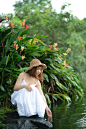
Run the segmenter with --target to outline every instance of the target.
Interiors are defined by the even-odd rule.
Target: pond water
[[[65,103],[67,102],[64,102],[60,104],[53,104],[51,109],[52,111],[53,117],[52,115],[52,120],[53,128],[51,129],[86,129],[86,92],[83,97],[78,100],[73,100],[71,103],[67,104]],[[82,77],[81,81],[84,87],[86,88],[86,73],[84,73]]]
[[[83,96],[83,97],[76,101],[73,101],[69,104],[65,104],[65,102],[61,103],[62,104],[56,105],[56,104],[52,106],[52,110],[53,118],[52,116],[53,123],[52,121],[53,127],[52,129],[86,129],[86,95]]]

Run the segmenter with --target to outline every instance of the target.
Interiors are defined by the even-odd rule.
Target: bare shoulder
[[[19,81],[20,79],[23,80],[24,79],[25,73],[23,72],[19,74],[18,79]]]
[[[18,75],[23,77],[24,75],[25,77],[25,72],[23,72]]]
[[[40,87],[41,85],[40,81],[37,79],[37,87]]]

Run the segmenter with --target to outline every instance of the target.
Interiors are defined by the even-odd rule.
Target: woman
[[[42,75],[43,69],[46,69],[47,68],[45,64],[41,63],[40,60],[37,59],[33,59],[30,63],[30,64],[29,68],[25,70],[25,72],[19,74],[21,75],[19,75],[14,87],[14,91],[12,95],[11,96],[11,101],[13,105],[17,105],[17,109],[19,116],[26,116],[28,117],[34,115],[38,115],[40,117],[44,117],[45,111],[46,109],[46,112],[49,117],[52,116],[52,113],[47,104],[46,101],[45,97],[42,90],[40,81],[43,81],[43,77]]]

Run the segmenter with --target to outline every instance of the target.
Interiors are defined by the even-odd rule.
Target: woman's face
[[[37,66],[36,72],[37,76],[40,75],[40,74],[43,70],[41,66],[39,66],[38,68]]]

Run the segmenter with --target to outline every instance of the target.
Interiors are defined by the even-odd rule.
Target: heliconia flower
[[[58,50],[58,48],[55,48],[55,50]]]
[[[66,64],[66,60],[64,60],[63,65],[68,66],[68,64]]]
[[[48,49],[51,50],[52,46],[53,45],[49,45],[50,48]]]
[[[55,43],[54,43],[54,48],[59,44]]]
[[[67,53],[71,51],[71,49],[69,47],[66,52],[67,52]]]
[[[68,66],[68,64],[65,65]]]
[[[29,42],[29,40],[26,41]]]
[[[82,51],[82,48],[80,48],[80,51]]]
[[[26,26],[25,25],[25,18],[22,23],[22,27]]]
[[[27,25],[24,27],[27,29],[30,27]]]
[[[9,20],[9,27],[11,24],[11,20]]]
[[[18,43],[15,47],[16,52],[18,48],[19,48]]]
[[[17,45],[13,44],[13,48],[17,47],[15,46]]]
[[[63,53],[64,56],[68,56],[68,54],[67,53]]]
[[[14,43],[13,46],[14,49],[16,46],[17,41],[12,42]]]
[[[26,59],[25,58],[25,56],[22,56],[22,60]]]
[[[85,44],[81,43],[82,46]]]
[[[7,15],[5,20],[7,21],[5,22],[8,22],[8,18]]]
[[[20,36],[18,36],[18,40],[20,41],[22,37]]]
[[[16,41],[12,42],[15,44],[18,42]]]
[[[21,51],[25,50],[23,49],[25,48],[21,46]]]
[[[36,45],[37,39],[35,37],[34,40],[33,44]]]
[[[14,24],[15,23],[11,24],[11,28],[13,31],[14,27]]]

